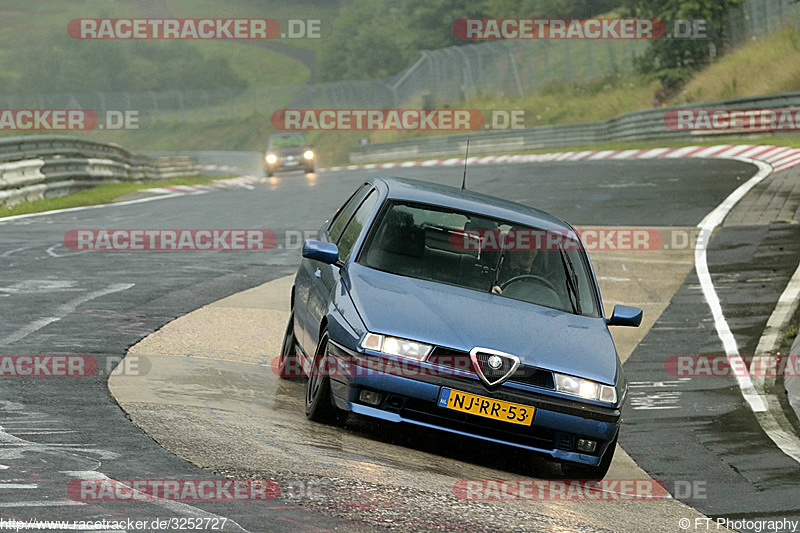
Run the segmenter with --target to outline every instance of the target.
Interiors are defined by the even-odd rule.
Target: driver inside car
[[[512,279],[524,275],[536,275],[538,270],[533,268],[533,264],[538,254],[538,250],[534,248],[525,250],[505,250],[501,258],[502,263],[499,267],[499,272],[497,278],[497,282],[492,288],[492,293],[497,294],[502,294],[503,290],[502,286]]]
[[[563,266],[557,251],[542,253],[535,244],[530,247],[505,249],[501,252],[491,293],[559,309],[567,309],[572,308],[565,290]]]

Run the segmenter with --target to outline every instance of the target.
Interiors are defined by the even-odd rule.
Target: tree
[[[626,7],[631,16],[660,19],[665,22],[667,35],[675,31],[675,21],[705,21],[705,37],[693,34],[690,38],[674,38],[667,36],[652,42],[645,53],[637,58],[637,66],[642,73],[656,75],[666,90],[673,90],[680,86],[694,71],[708,64],[711,58],[711,50],[722,50],[724,41],[724,17],[729,9],[740,4],[743,0],[626,0]]]

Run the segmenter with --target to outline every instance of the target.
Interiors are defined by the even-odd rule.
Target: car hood
[[[617,353],[604,319],[580,316],[488,293],[386,273],[354,263],[348,266],[349,293],[368,331],[397,336],[468,352],[475,347],[489,348],[517,355],[521,363],[611,384],[615,382],[617,368]]]

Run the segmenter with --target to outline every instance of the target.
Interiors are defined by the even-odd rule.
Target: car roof
[[[388,198],[436,205],[487,216],[538,228],[550,230],[571,230],[572,226],[565,221],[544,211],[514,202],[483,194],[435,183],[406,178],[381,176],[372,178],[372,182],[380,181],[385,184],[388,189]]]

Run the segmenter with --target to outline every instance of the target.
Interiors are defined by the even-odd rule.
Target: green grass
[[[201,0],[176,0],[168,2],[128,2],[120,0],[81,0],[69,2],[54,0],[5,0],[0,8],[0,82],[13,80],[17,71],[19,58],[24,57],[27,50],[39,50],[46,55],[45,45],[53,39],[75,47],[88,46],[87,42],[77,40],[69,41],[66,30],[68,21],[77,18],[153,18],[173,17],[190,18],[207,17],[230,18],[235,17],[287,19],[321,19],[322,35],[338,10],[338,1],[316,2],[297,0],[290,3],[279,0],[227,0],[223,2],[208,2]],[[196,48],[209,58],[220,57],[227,59],[235,74],[247,81],[251,87],[282,86],[301,84],[307,81],[310,71],[299,59],[291,56],[291,49],[315,52],[324,44],[324,39],[284,39],[276,38],[258,46],[244,42],[217,40],[158,41],[169,46]],[[104,41],[105,47],[133,45],[132,41]],[[63,92],[71,92],[69,87],[64,87]],[[283,51],[270,50],[271,46]]]
[[[112,203],[118,198],[142,189],[175,185],[207,184],[217,179],[225,179],[219,176],[215,177],[181,178],[135,183],[110,183],[64,196],[39,200],[17,204],[10,207],[6,206],[0,207],[0,218],[9,216],[43,212],[53,210],[84,206]]]
[[[252,114],[244,118],[223,116],[206,118],[191,115],[186,120],[182,120],[177,113],[171,121],[160,119],[138,130],[118,131],[93,131],[82,136],[103,142],[115,142],[132,151],[168,151],[199,150],[206,151],[221,150],[262,151],[266,145],[266,140],[271,131],[269,116],[261,114]]]
[[[800,90],[800,70],[789,66],[800,64],[800,30],[787,28],[762,40],[749,43],[726,56],[696,75],[672,100],[673,104],[752,96]]]
[[[535,93],[526,97],[508,98],[490,94],[478,96],[463,102],[437,102],[437,108],[444,104],[451,108],[525,110],[526,126],[532,127],[543,125],[576,123],[606,120],[627,112],[652,108],[661,84],[646,76],[628,73],[604,76],[584,83],[550,82]],[[696,74],[681,91],[669,98],[660,97],[662,105],[680,105],[684,103],[761,95],[800,90],[800,70],[785,66],[800,64],[800,30],[785,29],[759,41],[753,41],[729,54]],[[445,134],[441,132],[374,132],[369,140],[374,143]]]

